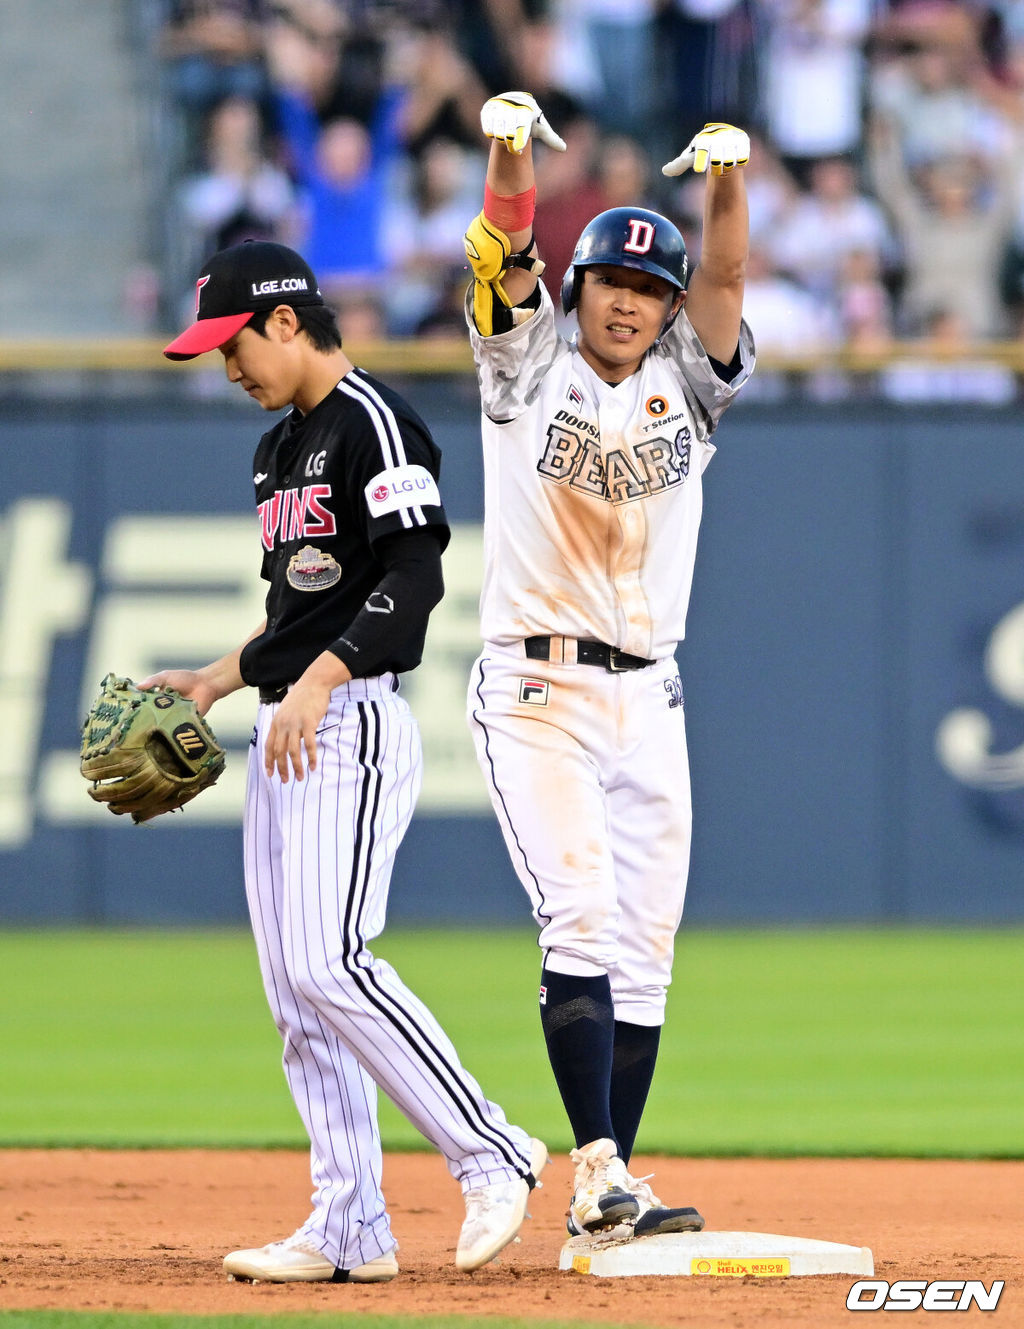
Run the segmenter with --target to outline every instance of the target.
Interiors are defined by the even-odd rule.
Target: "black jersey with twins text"
[[[269,583],[266,631],[243,648],[240,665],[245,683],[272,689],[294,681],[318,655],[339,639],[365,605],[386,571],[373,550],[382,537],[430,530],[444,549],[450,533],[437,486],[441,455],[423,421],[399,395],[361,370],[353,370],[305,417],[295,409],[262,437],[255,453],[253,478],[263,549],[262,575]],[[426,622],[413,628],[407,641],[374,668],[376,673],[409,671],[421,662]]]

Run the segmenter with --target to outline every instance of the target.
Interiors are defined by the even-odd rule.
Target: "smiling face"
[[[677,311],[686,298],[668,282],[652,273],[623,266],[596,265],[585,268],[577,308],[579,328],[578,348],[585,361],[607,382],[618,383],[636,372],[644,356],[657,339],[669,317]]]

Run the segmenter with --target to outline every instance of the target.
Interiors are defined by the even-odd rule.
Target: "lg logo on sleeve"
[[[900,1280],[891,1284],[882,1280],[860,1280],[851,1286],[846,1301],[847,1309],[855,1311],[910,1311],[919,1309],[939,1311],[968,1310],[973,1302],[981,1310],[991,1311],[996,1309],[1004,1287],[1004,1280],[994,1280],[989,1290],[982,1281],[948,1280],[929,1281],[923,1280]]]

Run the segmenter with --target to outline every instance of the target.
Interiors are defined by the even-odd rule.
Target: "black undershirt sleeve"
[[[436,536],[427,531],[397,533],[379,540],[374,551],[385,569],[384,575],[344,634],[327,648],[349,668],[353,678],[371,675],[377,666],[424,626],[431,610],[442,598],[444,589],[441,562],[441,547]]]
[[[724,382],[731,382],[740,371],[742,364],[739,344],[730,363],[726,364],[708,355],[709,361],[717,377]]]

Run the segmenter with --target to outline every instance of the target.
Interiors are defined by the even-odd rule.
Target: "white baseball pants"
[[[377,1085],[443,1155],[462,1189],[527,1175],[530,1137],[508,1122],[462,1066],[456,1050],[428,1009],[407,989],[391,966],[371,953],[367,943],[383,931],[393,859],[411,818],[421,783],[422,753],[417,724],[389,675],[352,681],[335,690],[317,738],[318,766],[301,781],[268,777],[264,768],[265,737],[277,706],[261,703],[249,761],[244,835],[246,891],[265,990],[284,1045],[283,1064],[289,1087],[310,1138],[314,1209],[303,1230],[340,1268],[355,1268],[395,1246],[381,1188],[381,1147],[376,1108]]]
[[[691,799],[681,686],[673,657],[636,671],[613,673],[592,665],[541,662],[525,658],[524,648],[488,646],[473,667],[468,692],[468,713],[479,759],[514,868],[530,898],[546,966],[558,972],[583,976],[609,975],[616,1019],[647,1026],[663,1024],[676,932],[682,916],[690,854]]]

